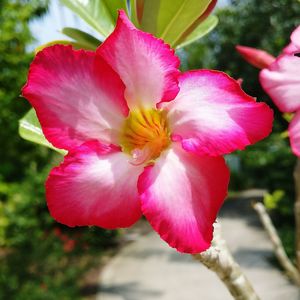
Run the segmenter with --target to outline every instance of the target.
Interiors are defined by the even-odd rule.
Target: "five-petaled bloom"
[[[222,72],[206,70],[201,70],[179,73],[179,61],[170,47],[160,40],[135,28],[121,10],[114,33],[94,52],[80,50],[76,51],[69,46],[54,45],[39,52],[30,67],[28,82],[23,89],[23,94],[35,109],[46,138],[56,147],[69,150],[63,162],[52,170],[46,183],[46,198],[51,215],[59,222],[71,226],[94,225],[110,229],[130,226],[144,215],[153,227],[167,243],[181,252],[194,253],[204,251],[210,246],[213,230],[213,223],[227,193],[229,173],[222,155],[244,147],[266,137],[271,131],[273,116],[268,106],[257,102],[241,90],[237,82]]]

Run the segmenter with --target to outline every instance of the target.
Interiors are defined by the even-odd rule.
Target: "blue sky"
[[[49,10],[47,14],[43,17],[30,23],[30,27],[37,41],[31,45],[30,50],[32,50],[39,45],[47,43],[47,42],[59,39],[63,39],[67,38],[59,31],[64,27],[75,27],[90,33],[95,36],[99,35],[94,31],[83,21],[68,9],[60,4],[58,0],[51,0]],[[218,3],[219,6],[225,5],[229,0],[219,0]]]

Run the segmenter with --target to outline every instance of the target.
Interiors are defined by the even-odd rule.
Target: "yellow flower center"
[[[131,163],[135,165],[139,165],[153,160],[159,157],[160,153],[167,148],[170,143],[170,136],[165,112],[161,110],[151,109],[138,109],[130,112],[124,123],[120,143],[124,152],[132,155],[132,159]]]

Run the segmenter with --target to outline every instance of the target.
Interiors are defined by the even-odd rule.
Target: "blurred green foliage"
[[[46,9],[47,1],[41,1],[37,0],[29,1],[19,1],[2,0],[0,3],[0,109],[0,138],[1,142],[0,153],[0,180],[11,181],[22,180],[23,176],[28,164],[33,158],[38,161],[43,162],[47,159],[47,153],[41,151],[36,147],[29,143],[25,143],[18,136],[18,124],[17,120],[21,118],[30,107],[27,102],[19,98],[20,90],[26,79],[29,64],[33,57],[33,53],[27,53],[26,48],[33,40],[28,25],[29,20],[38,17],[44,13]]]
[[[108,231],[98,228],[78,228],[70,229],[54,222],[47,209],[44,199],[44,182],[51,167],[50,165],[42,169],[38,169],[36,162],[32,162],[25,172],[25,180],[21,182],[6,183],[1,182],[0,189],[0,299],[23,299],[27,300],[54,299],[81,299],[79,280],[82,280],[84,273],[99,260],[99,256],[103,250],[114,245],[115,241],[116,231]]]
[[[78,228],[70,229],[57,223],[51,218],[46,205],[44,191],[44,182],[51,167],[58,164],[61,158],[51,150],[23,140],[18,136],[18,121],[30,107],[27,101],[19,97],[20,91],[26,80],[29,65],[33,58],[33,54],[27,51],[28,46],[34,40],[30,32],[28,22],[43,15],[47,11],[48,0],[0,0],[0,139],[1,143],[0,152],[0,299],[19,299],[23,300],[48,299],[80,299],[78,279],[82,279],[83,273],[89,267],[94,264],[102,250],[115,244],[116,231],[108,231],[98,228]]]
[[[248,147],[246,151],[240,151],[235,154],[239,156],[239,169],[232,171],[231,182],[231,188],[236,190],[253,187],[267,188],[271,194],[276,190],[280,190],[284,192],[277,205],[278,210],[283,214],[290,217],[291,223],[294,197],[293,174],[293,169],[296,159],[291,152],[288,138],[283,139],[281,133],[287,129],[288,123],[262,89],[258,79],[259,70],[246,63],[234,49],[237,44],[258,48],[266,50],[276,56],[281,52],[282,48],[288,44],[291,32],[300,22],[300,3],[294,0],[230,0],[231,5],[217,10],[216,14],[219,18],[219,27],[196,43],[178,52],[183,59],[182,69],[188,69],[205,68],[222,70],[237,79],[243,78],[242,88],[249,94],[255,97],[260,101],[265,101],[272,107],[275,113],[273,132],[269,137],[253,146]]]
[[[277,208],[280,201],[284,196],[285,194],[285,192],[281,190],[276,190],[272,193],[266,193],[264,196],[263,202],[267,209],[272,210]]]

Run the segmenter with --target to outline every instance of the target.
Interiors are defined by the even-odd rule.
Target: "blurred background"
[[[0,7],[0,299],[82,299],[85,294],[85,286],[90,283],[91,274],[96,270],[96,275],[103,256],[118,249],[120,232],[103,230],[95,227],[71,229],[57,223],[50,217],[46,205],[44,193],[44,183],[50,169],[62,159],[59,155],[48,149],[21,139],[18,134],[18,121],[30,108],[29,104],[19,96],[21,88],[25,83],[29,65],[33,57],[33,50],[39,45],[61,37],[59,31],[63,26],[74,26],[98,36],[95,32],[56,0],[0,0]],[[244,90],[261,101],[265,101],[274,109],[276,118],[272,135],[258,144],[248,147],[246,151],[237,152],[227,157],[231,170],[230,194],[234,196],[237,191],[253,188],[266,189],[265,203],[269,208],[289,256],[294,258],[294,223],[293,214],[294,192],[292,172],[296,159],[291,152],[288,139],[282,134],[287,128],[288,123],[260,87],[258,80],[258,70],[243,61],[235,50],[235,45],[239,44],[264,49],[276,56],[289,41],[290,32],[300,23],[300,4],[294,0],[230,0],[220,1],[214,12],[219,18],[219,25],[209,34],[197,42],[178,51],[182,63],[181,70],[204,68],[222,70],[237,79],[242,77]]]

